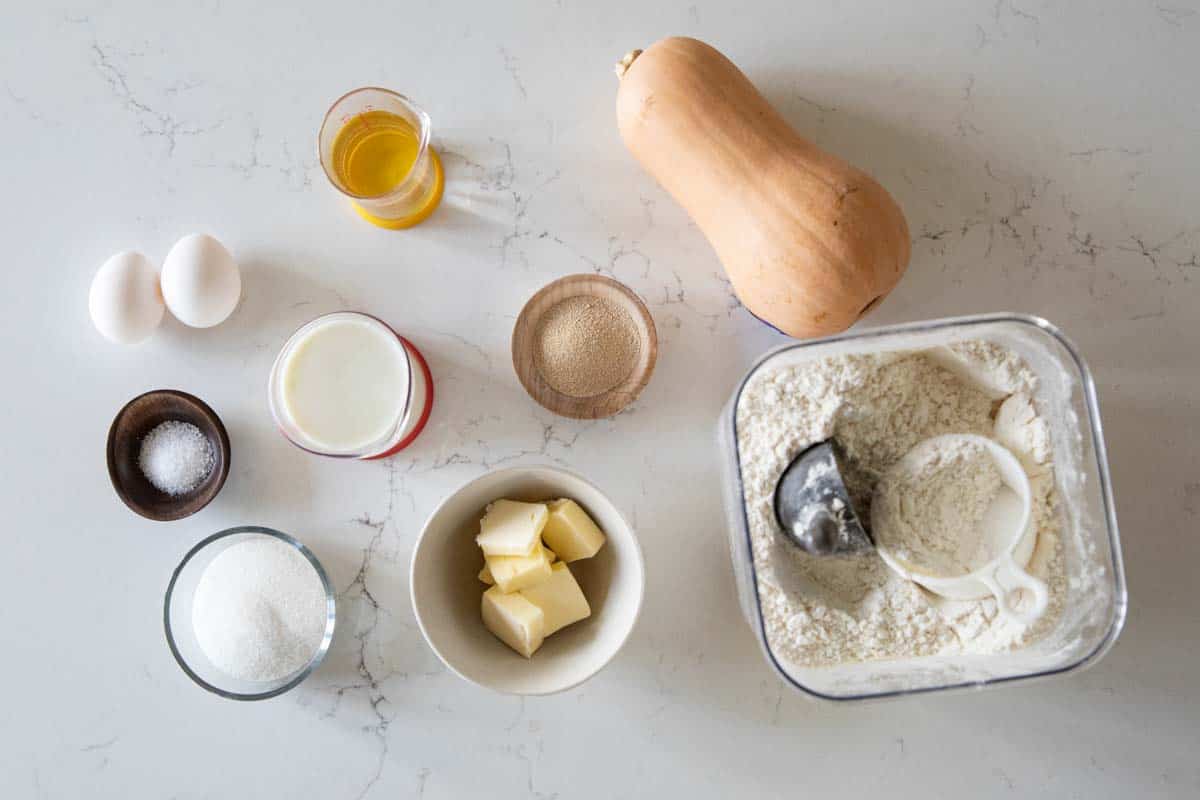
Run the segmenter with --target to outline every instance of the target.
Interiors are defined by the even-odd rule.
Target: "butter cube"
[[[476,540],[486,556],[525,556],[533,554],[539,543],[539,538],[546,525],[549,515],[546,506],[540,503],[527,503],[502,499],[489,505],[480,523],[481,531]]]
[[[543,546],[539,546],[533,555],[525,556],[486,556],[486,568],[495,583],[503,593],[514,592],[539,583],[551,577],[551,563],[548,550]]]
[[[546,543],[564,563],[592,557],[598,552],[605,542],[605,536],[596,524],[574,500],[560,499],[548,503],[549,518],[541,535]]]
[[[489,567],[485,559],[485,564],[478,574],[478,579],[487,585],[494,585],[496,581],[493,577]],[[543,545],[542,549],[550,563],[556,562],[557,556],[550,550]],[[506,558],[504,557],[496,557],[499,558]]]
[[[512,649],[528,658],[541,646],[545,635],[545,615],[541,609],[518,593],[505,593],[497,586],[493,586],[483,593],[481,607],[483,621],[488,630]]]
[[[533,586],[521,590],[518,594],[540,609],[544,616],[544,635],[549,636],[564,627],[590,616],[590,607],[586,598],[566,563],[559,561],[552,566],[552,577]]]

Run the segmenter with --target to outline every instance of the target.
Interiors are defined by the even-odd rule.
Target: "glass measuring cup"
[[[979,523],[981,535],[988,546],[989,556],[963,575],[949,575],[927,554],[900,547],[892,540],[888,516],[879,512],[885,504],[877,494],[872,510],[872,526],[878,554],[892,570],[943,597],[966,600],[994,596],[1000,613],[1029,625],[1044,613],[1048,605],[1049,595],[1046,583],[1025,571],[1036,544],[1037,535],[1031,520],[1032,494],[1028,476],[1018,459],[1005,447],[986,437],[970,434],[948,434],[923,440],[891,468],[902,472],[939,445],[960,441],[980,447],[991,461],[1011,494],[998,496]],[[886,476],[880,486],[889,484]]]
[[[441,202],[444,185],[443,169],[437,153],[430,145],[431,125],[430,116],[402,94],[378,87],[365,87],[351,91],[336,100],[325,115],[319,134],[319,154],[323,170],[334,187],[351,199],[353,207],[368,222],[389,229],[400,229],[414,226],[427,218]]]

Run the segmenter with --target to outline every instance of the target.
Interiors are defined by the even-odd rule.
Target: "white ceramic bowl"
[[[446,666],[465,680],[500,692],[522,695],[544,695],[572,688],[594,675],[616,655],[632,631],[640,611],[644,590],[644,563],[636,534],[611,501],[597,488],[578,475],[555,467],[539,466],[502,469],[480,476],[449,495],[429,517],[415,546],[411,564],[410,587],[416,619],[427,642]],[[579,503],[605,532],[608,541],[595,557],[570,564],[591,606],[592,616],[551,635],[529,661],[517,654],[492,635],[482,624],[480,605],[485,586],[476,578],[484,559],[474,540],[486,504],[501,498],[535,501],[567,496]]]

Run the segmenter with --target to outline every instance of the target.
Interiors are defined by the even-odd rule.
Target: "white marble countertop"
[[[1180,797],[1200,791],[1196,760],[1200,487],[1197,333],[1200,328],[1200,235],[1197,163],[1200,8],[1186,0],[1121,2],[713,3],[366,3],[8,3],[0,27],[1,210],[4,254],[0,357],[5,432],[0,766],[2,798],[256,797],[395,798],[533,797],[938,796]],[[1001,309],[1038,313],[1061,325],[1089,357],[1099,384],[1132,594],[1126,632],[1103,663],[1079,675],[1022,687],[860,706],[817,704],[787,690],[765,664],[736,604],[719,499],[714,426],[719,409],[752,358],[782,340],[739,309],[703,236],[625,151],[615,130],[613,60],[670,33],[700,35],[731,55],[804,133],[875,174],[902,202],[916,240],[909,275],[865,325]],[[614,664],[582,688],[525,702],[471,687],[444,670],[420,637],[408,602],[407,562],[421,522],[446,491],[498,464],[564,463],[595,480],[637,524],[646,556],[648,589],[641,623]],[[250,522],[293,531],[318,552],[341,590],[341,634],[320,673],[292,694],[256,705],[223,701],[194,687],[171,660],[161,629],[161,600],[172,566],[203,535]],[[333,463],[299,453],[272,430],[263,393],[268,366],[287,333],[320,311],[365,309],[393,321],[429,355],[440,393],[430,427],[411,450],[384,463]],[[614,275],[645,296],[661,333],[659,369],[635,408],[611,421],[578,423],[548,415],[525,397],[509,365],[510,326],[525,298],[554,276],[591,269]],[[444,207],[420,229],[396,234],[365,226],[326,183],[313,153],[317,126],[333,97],[364,83],[396,87],[429,108],[449,178]],[[157,525],[130,514],[111,492],[101,450],[112,414],[135,393],[170,386],[200,394],[222,414],[233,440],[233,472],[216,502],[187,521]],[[114,251],[134,247],[159,262],[176,237],[197,229],[218,234],[244,266],[244,304],[226,325],[196,332],[169,320],[150,342],[126,349],[103,341],[89,323],[85,299],[92,272]]]

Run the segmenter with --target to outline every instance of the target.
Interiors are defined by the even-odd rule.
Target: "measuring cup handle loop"
[[[1001,614],[1026,625],[1034,623],[1045,611],[1049,602],[1049,592],[1045,583],[1022,569],[1009,554],[1005,556],[990,569],[978,576],[996,599],[998,608]],[[1024,603],[1025,608],[1017,609],[1012,602],[1017,590],[1025,590],[1032,598],[1032,602]]]

